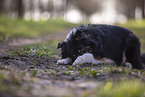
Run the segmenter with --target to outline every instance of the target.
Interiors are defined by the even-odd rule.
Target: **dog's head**
[[[91,34],[90,34],[89,30],[90,31],[88,28],[88,26],[80,25],[79,27],[75,28],[69,33],[68,34],[66,38],[63,42],[59,43],[58,44],[58,48],[57,46],[58,50],[60,47],[61,51],[61,55],[63,59],[68,57],[74,60],[79,56],[87,52],[92,53],[94,51],[95,53],[98,47],[99,49],[98,45],[99,47],[99,42],[96,41],[96,38],[96,37]],[[93,38],[94,36],[95,38]]]
[[[82,29],[83,25],[79,26],[78,28],[74,28],[70,33],[69,32],[66,38],[63,42],[59,43],[58,42],[58,47],[57,47],[58,49],[61,48],[61,54],[62,58],[66,58],[69,57],[73,59],[74,61],[77,57],[77,56],[81,55],[86,52],[87,52],[86,43],[86,36],[85,38],[84,33]]]

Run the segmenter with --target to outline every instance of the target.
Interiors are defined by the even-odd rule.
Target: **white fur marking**
[[[58,60],[56,64],[68,64],[72,62],[72,59],[68,58],[66,58],[64,59]]]
[[[86,53],[81,56],[77,57],[78,58],[74,61],[73,65],[78,65],[76,64],[82,65],[86,63],[97,64],[101,63],[95,59],[94,60],[94,56],[90,53]]]
[[[86,63],[95,64],[103,63],[108,64],[112,64],[116,63],[112,60],[108,58],[95,59],[93,55],[94,54],[88,53],[83,54],[82,56],[78,56],[76,60],[74,61],[73,65],[78,65],[76,64],[82,65]]]
[[[129,68],[131,69],[132,68],[132,64],[128,62],[124,62],[126,63],[124,65]]]
[[[95,59],[93,55],[94,54],[88,53],[86,53],[82,55],[77,57],[77,58],[73,63],[72,65],[82,65],[86,63],[93,64],[98,64],[103,63],[108,64],[106,63],[111,64],[112,64],[116,63],[112,60],[107,58]],[[70,58],[67,58],[59,60],[58,59],[57,64],[68,64],[72,63],[72,59]]]
[[[101,62],[99,63],[110,64],[114,64],[116,63],[112,60],[108,58],[102,58],[97,60]]]
[[[70,31],[67,35],[66,39],[63,41],[68,42],[69,41],[71,36],[74,35],[75,35],[75,34],[77,30],[75,27],[74,29]]]
[[[122,63],[123,65],[126,61],[126,59],[125,52],[123,52]]]

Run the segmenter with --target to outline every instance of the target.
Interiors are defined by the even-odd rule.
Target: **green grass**
[[[117,83],[114,84],[110,82],[107,82],[105,86],[101,89],[100,90],[100,97],[141,97],[145,96],[144,94],[145,92],[145,84],[143,82],[134,80],[135,81],[124,81]]]
[[[53,40],[49,40],[51,41],[46,42],[39,44],[41,43],[38,44],[26,45],[20,48],[20,49],[11,53],[14,55],[16,55],[22,57],[36,57],[34,56],[40,57],[44,56],[53,57],[53,56],[58,54],[58,50],[56,48],[58,42]]]
[[[10,19],[3,16],[0,16],[0,41],[6,41],[4,40],[20,37],[29,37],[43,35],[51,33],[53,33],[61,31],[70,26],[76,25],[74,24],[73,24],[66,22],[62,20],[57,20],[49,19],[49,20],[44,22],[42,21],[37,22],[31,21],[26,21],[21,19],[17,20]]]
[[[100,86],[97,90],[92,91],[89,93],[84,94],[83,97],[145,97],[145,83],[142,82],[138,80],[132,80],[134,81],[130,80],[124,80],[126,81],[118,82],[113,82],[109,81],[105,84]]]

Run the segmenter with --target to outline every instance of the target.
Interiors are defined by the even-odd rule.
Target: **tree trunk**
[[[18,0],[18,16],[19,18],[23,18],[24,13],[23,4],[23,0]]]
[[[142,0],[142,18],[145,18],[145,0]]]
[[[133,2],[133,7],[131,9],[131,18],[134,19],[135,19],[135,13],[136,5],[137,1],[136,0],[133,0],[132,4]]]
[[[4,13],[3,12],[3,10],[4,0],[0,0],[0,14]]]

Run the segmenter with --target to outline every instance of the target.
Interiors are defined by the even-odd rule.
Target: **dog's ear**
[[[83,32],[82,30],[78,29],[77,30],[75,35],[77,36],[81,36]]]
[[[57,49],[61,48],[65,43],[66,42],[61,42],[63,43],[58,43]]]

